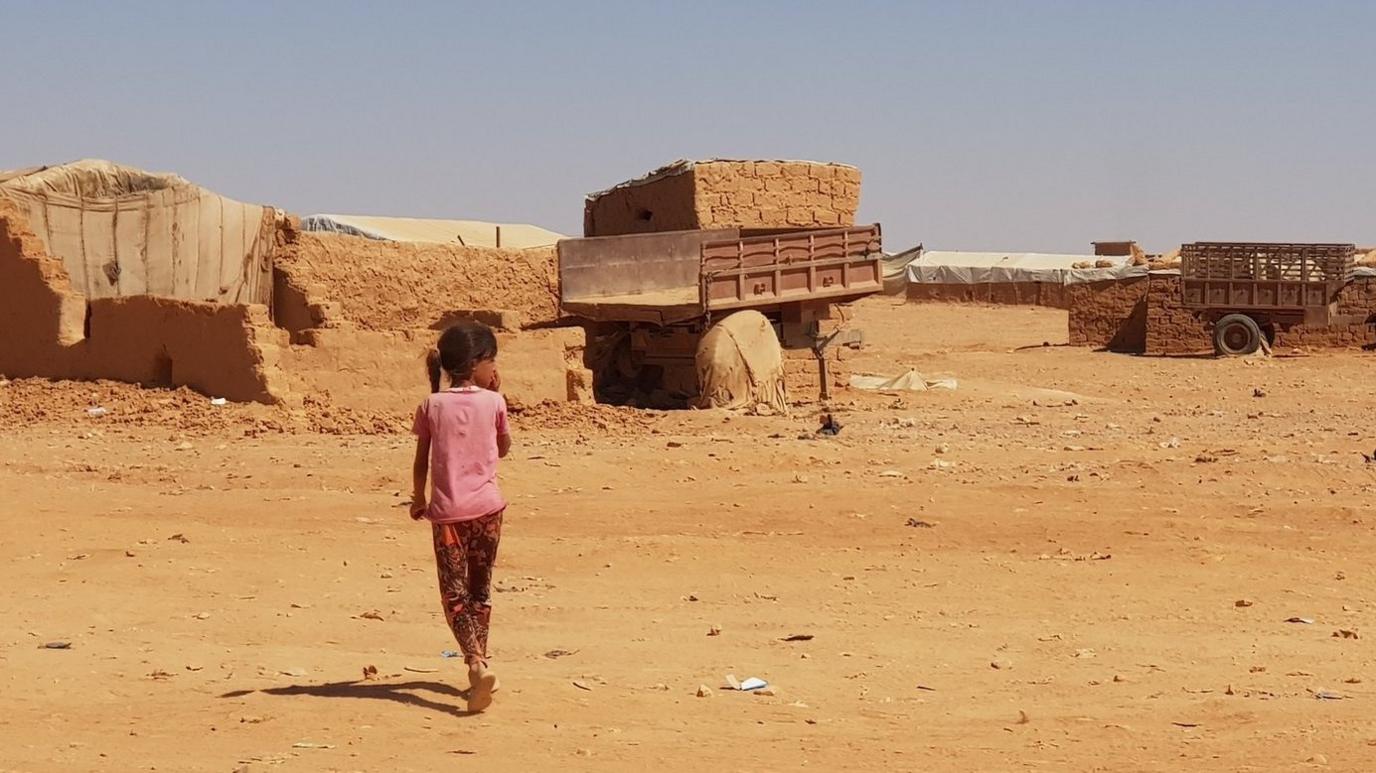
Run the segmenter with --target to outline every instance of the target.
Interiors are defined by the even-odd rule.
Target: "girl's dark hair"
[[[451,384],[456,384],[471,377],[475,365],[482,360],[495,358],[497,354],[497,342],[494,333],[488,326],[476,321],[461,321],[442,331],[435,349],[427,354],[426,365],[432,393],[440,391],[441,373],[448,374]]]

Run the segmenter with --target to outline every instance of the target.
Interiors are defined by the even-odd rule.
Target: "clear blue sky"
[[[0,0],[0,169],[95,156],[182,175],[232,197],[281,206],[298,213],[343,212],[526,221],[577,234],[583,195],[681,157],[801,158],[853,162],[865,172],[861,219],[883,222],[890,250],[921,241],[939,248],[1082,251],[1092,239],[1135,238],[1154,251],[1195,239],[1376,241],[1376,2],[1033,2],[592,2],[85,2]]]

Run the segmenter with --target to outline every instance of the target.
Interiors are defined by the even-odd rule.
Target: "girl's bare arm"
[[[410,513],[413,518],[419,518],[423,516],[427,506],[426,486],[428,473],[430,445],[429,437],[417,439],[415,455],[413,462],[413,493]]]
[[[510,434],[502,434],[498,436],[498,444],[499,458],[505,458],[508,454],[512,446],[512,439]]]

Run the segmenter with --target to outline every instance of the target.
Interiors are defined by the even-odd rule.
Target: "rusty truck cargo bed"
[[[688,231],[562,240],[558,245],[562,308],[565,313],[597,321],[632,321],[665,325],[738,309],[765,310],[799,302],[853,300],[882,290],[881,237],[879,225],[848,228],[793,231],[745,238],[735,229]]]

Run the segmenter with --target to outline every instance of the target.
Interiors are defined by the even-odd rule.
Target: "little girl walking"
[[[497,484],[497,463],[511,448],[506,404],[499,391],[501,380],[496,368],[497,342],[492,330],[477,322],[461,322],[445,330],[427,360],[431,393],[417,409],[413,428],[417,441],[413,470],[414,489],[410,512],[413,519],[427,518],[431,523],[444,615],[467,663],[470,688],[467,707],[470,712],[481,712],[489,706],[499,683],[487,664],[487,645],[491,614],[490,586],[506,504]],[[426,500],[427,475],[431,483],[431,496]]]

